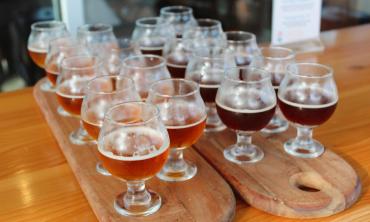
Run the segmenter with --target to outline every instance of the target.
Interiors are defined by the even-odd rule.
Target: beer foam
[[[28,49],[30,52],[38,53],[42,54],[40,53],[45,53],[46,54],[47,53],[47,49],[42,48],[38,48],[31,46],[29,46]]]
[[[216,98],[216,104],[220,107],[224,109],[232,112],[241,113],[258,113],[266,111],[273,109],[276,105],[276,103],[274,103],[274,104],[262,109],[258,109],[254,110],[250,109],[234,109],[221,104]]]
[[[178,68],[185,68],[188,66],[186,65],[180,65],[167,62],[167,66]]]
[[[205,120],[207,116],[208,115],[204,115],[203,118],[202,118],[198,121],[194,123],[186,125],[176,126],[167,126],[166,124],[166,128],[169,129],[178,129],[189,128],[199,124]]]
[[[206,84],[199,84],[199,87],[202,88],[214,88],[212,89],[216,88],[219,88],[220,84],[204,85]]]
[[[98,151],[103,155],[111,159],[122,161],[134,161],[150,159],[159,155],[166,151],[169,147],[169,140],[163,141],[162,134],[155,130],[151,128],[147,127],[135,127],[133,128],[121,129],[113,131],[106,135],[105,136],[101,141],[99,141],[98,147]],[[132,156],[122,156],[114,154],[110,151],[108,151],[104,148],[102,143],[103,143],[108,140],[112,140],[113,142],[113,137],[115,136],[126,135],[130,133],[135,133],[135,132],[142,135],[147,135],[153,137],[161,138],[162,142],[163,142],[162,146],[158,149],[154,148],[150,148],[151,153],[144,155],[135,155],[135,151]]]
[[[85,97],[82,95],[68,95],[63,93],[59,91],[56,91],[56,94],[64,98],[69,99],[82,99]]]
[[[338,98],[334,99],[332,102],[324,104],[316,104],[312,105],[306,104],[302,104],[296,103],[283,99],[279,96],[279,100],[288,105],[300,108],[313,109],[317,109],[329,107],[337,103],[338,102]]]
[[[102,126],[102,121],[98,121],[101,123],[94,123],[90,121],[83,119],[81,115],[82,121],[83,121],[88,124],[93,126],[101,128]]]
[[[153,51],[162,50],[163,49],[163,45],[161,46],[156,46],[152,47],[146,46],[140,46],[140,50],[149,51]]]

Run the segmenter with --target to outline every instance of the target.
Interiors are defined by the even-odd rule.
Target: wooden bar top
[[[0,221],[97,221],[74,176],[45,121],[32,95],[32,87],[23,90],[0,94],[0,183]],[[370,221],[370,193],[369,189],[370,155],[370,24],[322,33],[322,39],[326,48],[324,52],[299,55],[298,59],[326,64],[334,68],[334,74],[339,90],[339,101],[337,110],[328,122],[314,130],[314,137],[330,148],[352,165],[361,179],[363,190],[358,202],[347,210],[334,216],[306,221],[334,221],[338,222],[353,221]],[[253,208],[238,198],[235,221],[267,221],[271,222],[296,220],[273,216]]]

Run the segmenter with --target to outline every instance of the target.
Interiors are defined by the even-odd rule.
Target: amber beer
[[[134,128],[117,129],[110,132],[105,136],[104,140],[105,148],[100,143],[98,147],[99,152],[99,156],[105,168],[112,174],[125,180],[144,180],[152,177],[157,173],[158,173],[165,163],[169,152],[169,145],[167,140],[166,144],[161,134],[157,131],[151,128],[143,126],[139,126]],[[141,151],[136,150],[138,146],[144,146]],[[142,141],[142,144],[138,144],[138,140]]]
[[[39,49],[31,47],[29,47],[28,50],[29,55],[34,63],[41,68],[44,68],[46,56],[47,56],[47,51],[43,49]]]
[[[63,94],[58,91],[56,92],[58,104],[59,103],[62,106],[64,110],[71,114],[76,115],[80,115],[81,111],[81,108],[83,100],[83,96],[74,96]]]
[[[77,84],[70,81],[68,81],[63,84],[57,87],[56,94],[58,103],[61,105],[64,110],[73,115],[77,115],[79,116],[81,112],[81,108],[83,100],[84,95],[81,93],[79,95],[73,94],[75,95],[71,95],[71,90],[73,89],[69,88],[73,86],[69,85],[70,84]]]
[[[295,97],[291,96],[293,93],[289,91],[286,92],[287,96],[283,99],[278,96],[278,104],[280,109],[285,117],[290,121],[297,124],[308,126],[315,126],[320,125],[325,122],[331,117],[334,112],[336,108],[337,103],[337,99],[334,99],[322,90],[318,90],[315,98],[318,101],[312,101],[313,97],[306,96],[307,99],[298,101]]]
[[[51,67],[45,67],[46,75],[52,85],[52,86],[56,86],[57,76],[58,78],[59,72],[56,64],[52,64],[52,65],[49,66]]]
[[[94,140],[98,140],[99,135],[101,127],[101,124],[98,124],[87,121],[83,119],[82,118],[82,123],[84,128],[87,132]]]
[[[200,117],[188,119],[184,123],[188,125],[174,126],[170,126],[166,125],[167,130],[170,138],[170,147],[173,148],[184,148],[189,147],[195,143],[199,138],[202,134],[206,124],[206,116],[202,117],[204,118],[198,118]]]

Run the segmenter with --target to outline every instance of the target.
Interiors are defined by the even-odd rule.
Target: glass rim
[[[193,9],[191,7],[180,5],[173,5],[175,6],[170,6],[162,7],[160,10],[160,15],[182,15],[191,14],[193,13]],[[172,10],[175,9],[185,10],[186,11],[178,12],[173,12],[169,11]]]
[[[292,49],[284,47],[276,46],[272,46],[268,47],[260,47],[259,49],[261,53],[261,56],[266,59],[271,60],[284,60],[293,59],[296,55],[296,53]],[[263,55],[263,51],[267,51],[265,50],[274,50],[279,51],[277,50],[283,51],[288,53],[288,55],[286,56],[281,56],[277,57],[267,56]]]
[[[166,78],[168,79],[163,79],[156,81],[150,85],[150,87],[148,95],[152,92],[158,96],[166,98],[181,98],[190,96],[196,94],[198,91],[199,93],[199,85],[195,82],[194,81],[181,78]],[[154,89],[155,86],[164,82],[184,82],[194,87],[192,91],[188,93],[179,95],[170,95],[161,93]]]
[[[113,30],[113,29],[112,25],[104,23],[96,23],[92,24],[85,24],[81,25],[77,28],[77,32],[80,33],[87,33],[96,34],[101,33],[112,32]],[[103,30],[89,30],[89,28],[93,28],[94,27],[99,28],[103,28]]]
[[[102,65],[103,63],[103,61],[96,56],[84,55],[77,55],[79,56],[74,56],[68,57],[64,59],[63,60],[61,64],[61,71],[62,69],[73,70],[86,70],[98,67]],[[80,67],[75,67],[65,64],[66,62],[73,61],[81,58],[89,58],[93,60],[93,61],[97,61],[92,65],[90,66]]]
[[[157,17],[151,16],[153,17],[144,17],[140,18],[135,21],[135,25],[139,27],[150,28],[154,28],[158,26],[163,26],[167,24],[161,19],[163,18]],[[142,23],[148,21],[149,21],[151,20],[157,22],[154,24],[148,24]]]
[[[271,83],[271,77],[268,71],[264,70],[264,69],[253,66],[241,66],[237,67],[233,67],[229,68],[226,70],[226,75],[223,77],[229,81],[238,83],[247,84],[253,84],[265,82],[267,81],[267,82]],[[263,78],[262,76],[261,79],[257,80],[244,80],[231,78],[228,73],[228,70],[234,70],[237,69],[240,73],[240,70],[252,70],[257,71],[263,74]],[[237,75],[240,76],[240,75],[241,74]]]
[[[160,113],[159,109],[156,105],[149,103],[141,101],[129,101],[127,102],[119,103],[113,106],[106,112],[104,120],[106,119],[116,125],[123,126],[138,126],[143,125],[152,121],[155,119],[161,120],[160,117]],[[125,123],[119,122],[111,118],[111,115],[113,111],[119,107],[126,105],[128,105],[129,104],[140,104],[142,107],[143,105],[151,108],[154,110],[154,115],[146,120],[141,122],[131,122]]]
[[[85,94],[88,95],[89,93],[93,93],[99,95],[109,95],[118,93],[130,90],[135,89],[135,87],[133,79],[129,77],[120,75],[100,75],[102,76],[97,76],[92,79],[88,82],[86,86],[86,90]],[[105,78],[112,79],[110,78],[123,79],[128,80],[128,87],[110,92],[99,91],[91,89],[91,84],[98,79],[102,79]]]
[[[244,31],[238,30],[240,31],[235,30],[237,31],[227,31],[223,33],[225,34],[227,42],[232,43],[248,43],[254,41],[256,41],[256,37],[254,33]],[[230,40],[227,38],[228,36],[228,34],[242,34],[250,37],[251,38],[240,40]]]
[[[222,27],[222,25],[220,21],[215,19],[207,18],[198,18],[200,19],[196,19],[197,26],[194,27],[197,29],[212,29]],[[207,26],[201,26],[200,27],[199,22],[207,22],[214,23],[213,25]]]
[[[31,30],[39,31],[52,30],[62,28],[66,28],[66,26],[64,22],[56,20],[49,20],[45,21],[40,21],[36,22],[31,25]],[[41,25],[53,25],[50,27],[37,27]]]
[[[122,62],[123,70],[124,68],[137,69],[153,69],[161,67],[166,65],[166,60],[161,56],[154,55],[150,54],[143,54],[145,55],[140,55],[130,56],[124,59]],[[133,61],[139,58],[146,58],[144,59],[151,58],[155,58],[159,59],[160,63],[155,65],[143,67],[136,66],[129,64],[127,64],[127,61]]]
[[[287,69],[287,73],[294,76],[306,78],[311,79],[322,79],[330,77],[333,77],[333,68],[329,66],[323,64],[317,63],[304,62],[300,62],[298,63],[293,63],[288,65],[286,71]],[[326,73],[321,75],[321,74],[315,76],[307,74],[307,73],[316,74],[319,72],[304,72],[306,73],[298,72],[294,72],[293,67],[298,68],[299,66],[303,66],[319,68],[319,69],[327,71],[326,72]]]

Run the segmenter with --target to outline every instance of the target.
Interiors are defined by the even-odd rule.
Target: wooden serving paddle
[[[278,135],[269,137],[257,133],[253,137],[253,142],[264,150],[265,156],[261,161],[253,164],[246,164],[240,165],[227,161],[223,155],[223,150],[226,146],[236,143],[236,137],[234,132],[227,130],[217,133],[208,133],[201,138],[195,146],[198,152],[212,164],[224,177],[242,197],[246,201],[252,206],[274,215],[295,218],[315,218],[328,216],[339,212],[351,206],[358,198],[361,192],[361,184],[356,173],[350,165],[344,160],[333,152],[328,149],[320,157],[313,159],[307,159],[294,157],[285,153],[283,146],[284,141],[295,136],[295,130],[289,129],[288,131]]]
[[[235,198],[231,189],[224,179],[192,148],[185,151],[185,157],[193,162],[197,165],[198,169],[197,175],[189,181],[174,183],[161,181],[155,177],[148,181],[147,186],[161,195],[162,199],[162,206],[160,210],[154,214],[144,217],[125,217],[118,214],[113,207],[113,201],[118,194],[126,190],[124,183],[113,177],[109,177],[98,174],[95,169],[97,161],[97,149],[95,145],[83,146],[77,146],[70,143],[68,137],[69,133],[78,127],[78,120],[70,117],[63,117],[56,113],[58,104],[54,93],[41,91],[40,86],[45,79],[42,79],[34,88],[34,96],[71,168],[77,179],[86,197],[99,221],[202,221],[206,222],[213,221],[231,221],[235,212]]]

